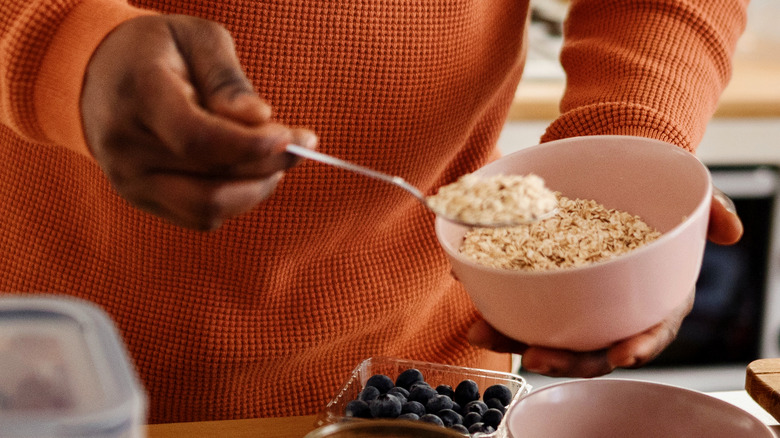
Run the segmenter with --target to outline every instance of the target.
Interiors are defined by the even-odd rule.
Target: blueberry
[[[456,424],[462,424],[463,420],[460,414],[450,409],[444,409],[439,411],[436,415],[441,419],[445,427],[450,427]]]
[[[387,394],[380,394],[377,398],[371,401],[369,405],[372,417],[377,418],[397,418],[401,413],[402,406],[400,400],[395,396]]]
[[[506,409],[505,405],[498,399],[494,398],[491,398],[484,401],[488,408],[490,408],[496,409],[504,413],[505,413]]]
[[[375,387],[379,390],[381,394],[387,393],[394,385],[393,381],[388,376],[381,374],[375,374],[370,377],[367,381],[365,387]]]
[[[449,385],[444,384],[440,385],[435,388],[437,393],[442,395],[446,395],[452,399],[454,399],[454,393],[455,395],[453,388]]]
[[[413,413],[419,416],[425,415],[426,411],[425,407],[422,403],[415,401],[408,401],[403,404],[401,412],[402,414],[407,413]]]
[[[362,418],[371,418],[371,411],[369,407],[368,403],[362,400],[353,400],[346,404],[345,416],[349,417]]]
[[[403,413],[398,416],[397,419],[402,420],[407,420],[416,421],[420,419],[420,416],[414,413],[408,412],[407,413]]]
[[[493,426],[486,425],[483,423],[475,423],[468,428],[469,433],[474,434],[478,433],[485,434],[490,434],[494,432],[495,432],[495,428],[491,427]]]
[[[470,402],[471,401],[478,400],[480,397],[479,391],[477,383],[469,379],[467,379],[460,382],[455,389],[455,401],[462,406]]]
[[[463,413],[465,414],[471,412],[475,412],[481,415],[489,408],[485,403],[479,400],[474,400],[467,403],[463,408]]]
[[[431,385],[428,383],[424,381],[420,381],[422,382],[416,382],[411,385],[409,389],[410,393],[415,387],[419,386],[422,386],[426,387],[431,388]]]
[[[404,396],[405,398],[409,396],[409,391],[406,389],[401,387],[395,386],[389,390],[388,393],[392,393],[397,395],[399,394]]]
[[[400,373],[396,380],[395,385],[396,386],[409,390],[413,384],[419,382],[423,382],[424,380],[422,373],[417,369],[412,368],[404,371]]]
[[[462,414],[462,409],[460,405],[456,402],[453,399],[453,405],[452,410],[460,414]]]
[[[485,425],[490,426],[494,428],[497,428],[503,417],[503,413],[497,409],[491,408],[484,413],[482,417],[482,421]]]
[[[410,393],[408,399],[410,401],[418,401],[424,405],[433,397],[437,395],[436,391],[428,385],[422,384],[414,384],[410,390]]]
[[[468,427],[475,423],[481,423],[482,421],[482,415],[476,412],[468,412],[463,418],[463,422],[464,426]]]
[[[484,432],[484,424],[481,422],[476,422],[478,423],[474,423],[468,427],[468,432],[472,434],[477,433]]]
[[[438,425],[440,426],[444,426],[444,424],[441,418],[434,414],[426,414],[420,417],[420,421]]]
[[[403,388],[399,387],[392,387],[387,393],[387,394],[391,394],[396,396],[397,397],[401,400],[402,404],[406,402],[408,400],[409,392]]]
[[[446,409],[451,410],[453,406],[453,402],[448,396],[444,395],[436,394],[428,400],[428,401],[425,405],[426,411],[429,413],[433,413],[435,414],[442,410]]]
[[[460,424],[455,424],[450,427],[451,431],[452,430],[465,435],[469,435],[469,431],[468,430],[464,425]]]
[[[489,387],[484,391],[483,398],[486,401],[493,398],[498,399],[503,406],[508,406],[512,399],[512,392],[506,385],[502,384],[497,384]]]
[[[380,393],[379,389],[375,387],[371,386],[366,386],[361,392],[358,397],[358,399],[368,402],[375,399]]]

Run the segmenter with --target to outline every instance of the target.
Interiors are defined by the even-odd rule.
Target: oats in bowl
[[[635,249],[658,238],[661,233],[646,224],[637,216],[615,209],[608,209],[594,200],[572,199],[558,195],[558,211],[556,215],[536,223],[507,228],[475,228],[467,232],[460,247],[460,253],[483,265],[506,269],[545,270],[576,267],[608,259]]]

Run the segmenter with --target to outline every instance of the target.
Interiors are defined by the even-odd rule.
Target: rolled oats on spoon
[[[554,215],[557,208],[557,198],[555,192],[546,187],[543,179],[535,174],[521,175],[496,175],[483,177],[473,174],[467,174],[451,184],[442,187],[435,195],[427,197],[428,206],[442,216],[447,217],[464,224],[488,224],[492,227],[512,226],[533,223]]]

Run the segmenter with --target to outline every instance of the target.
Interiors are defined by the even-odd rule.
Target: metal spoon
[[[543,215],[531,220],[524,220],[520,218],[515,222],[507,223],[480,223],[468,222],[456,217],[449,216],[434,208],[430,205],[426,196],[416,187],[399,176],[390,175],[325,154],[311,150],[301,146],[290,144],[286,146],[286,151],[294,155],[343,169],[391,184],[404,190],[415,198],[429,210],[438,216],[449,221],[459,224],[472,227],[482,227],[491,228],[516,226],[536,222],[552,216],[557,213],[557,208]]]

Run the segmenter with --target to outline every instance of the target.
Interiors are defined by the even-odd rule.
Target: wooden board
[[[780,421],[780,358],[775,358],[771,359],[762,359],[751,362],[747,367],[745,388],[749,395],[762,407],[777,420]]]

